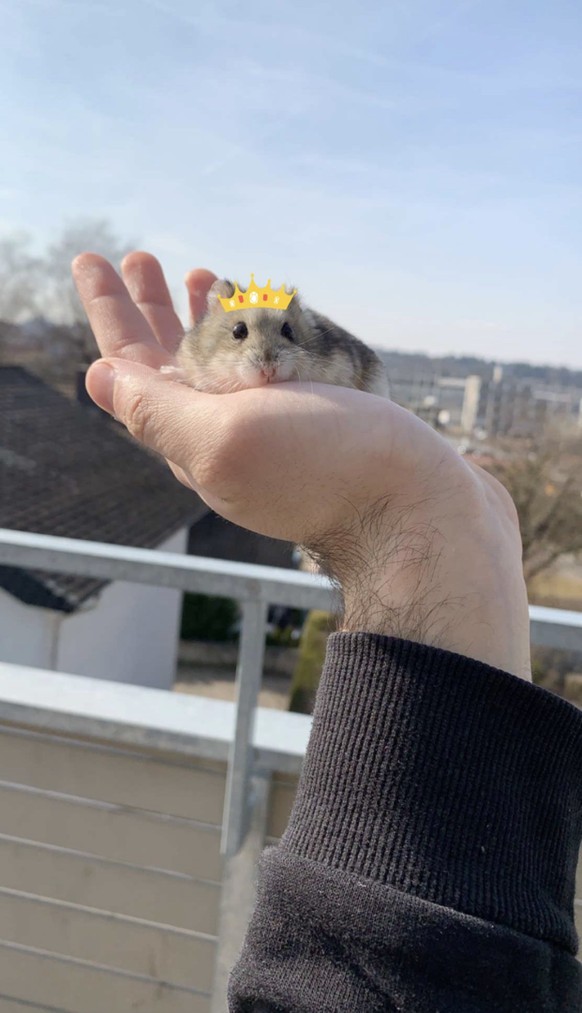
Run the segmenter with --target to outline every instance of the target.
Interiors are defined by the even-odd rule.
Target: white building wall
[[[464,395],[461,418],[461,427],[464,433],[472,433],[476,426],[480,398],[481,386],[482,381],[480,375],[471,375],[466,378]]]
[[[58,632],[63,613],[24,604],[4,590],[0,588],[0,660],[4,662],[44,668],[52,668],[57,652]]]
[[[182,596],[179,590],[118,582],[106,586],[96,598],[71,615],[64,615],[62,619],[55,665],[49,666],[59,671],[96,678],[169,689],[174,681]],[[161,551],[186,553],[187,530],[183,529],[157,547]]]

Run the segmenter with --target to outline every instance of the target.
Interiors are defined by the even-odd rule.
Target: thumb
[[[220,432],[221,413],[217,411],[217,396],[196,391],[165,376],[157,370],[141,364],[121,359],[104,359],[92,364],[87,374],[86,385],[89,395],[100,407],[126,426],[131,435],[145,446],[158,453],[189,474],[197,486],[204,467],[205,447],[209,443],[208,433],[212,432],[215,441]]]

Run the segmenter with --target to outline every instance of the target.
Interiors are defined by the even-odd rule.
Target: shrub
[[[233,599],[209,596],[200,594],[185,593],[183,599],[183,604],[181,622],[181,638],[185,640],[196,640],[222,642],[236,639],[237,633],[237,622],[239,618],[239,610],[238,603]]]
[[[299,656],[292,680],[289,710],[300,713],[311,713],[325,657],[327,639],[332,629],[332,617],[326,612],[314,610],[310,612],[305,623],[299,647]]]

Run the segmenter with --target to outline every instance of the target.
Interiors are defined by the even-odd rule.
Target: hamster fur
[[[177,370],[172,370],[180,380],[198,389],[216,393],[226,393],[283,381],[316,382],[353,388],[389,398],[389,384],[384,367],[378,356],[361,341],[325,317],[303,306],[296,293],[286,310],[254,308],[225,312],[218,298],[234,295],[234,284],[224,279],[215,282],[209,291],[207,313],[183,338],[176,357]]]

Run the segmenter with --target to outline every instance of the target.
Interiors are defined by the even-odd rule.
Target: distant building
[[[471,434],[476,427],[479,411],[482,380],[480,376],[456,377],[440,376],[434,374],[430,376],[390,376],[391,396],[397,403],[409,409],[433,424],[440,425],[464,434]]]
[[[426,356],[379,352],[387,365],[393,399],[429,422],[457,434],[468,435],[480,430],[490,436],[517,436],[534,438],[543,432],[549,422],[557,420],[582,427],[582,385],[579,374],[573,374],[566,370],[554,370],[531,366],[531,375],[523,375],[526,367],[515,365],[504,367],[471,359],[458,363],[448,360],[431,360]],[[441,372],[441,365],[455,367],[454,374]]]
[[[542,433],[551,422],[563,422],[570,425],[578,424],[582,399],[582,389],[566,388],[522,380],[505,379],[501,377],[497,380],[485,381],[482,386],[477,422],[490,436],[509,436],[534,438]]]
[[[471,434],[476,426],[480,399],[481,383],[481,378],[475,375],[471,375],[465,378],[447,377],[438,377],[437,384],[439,409],[447,412],[449,416],[449,426],[465,434]]]

